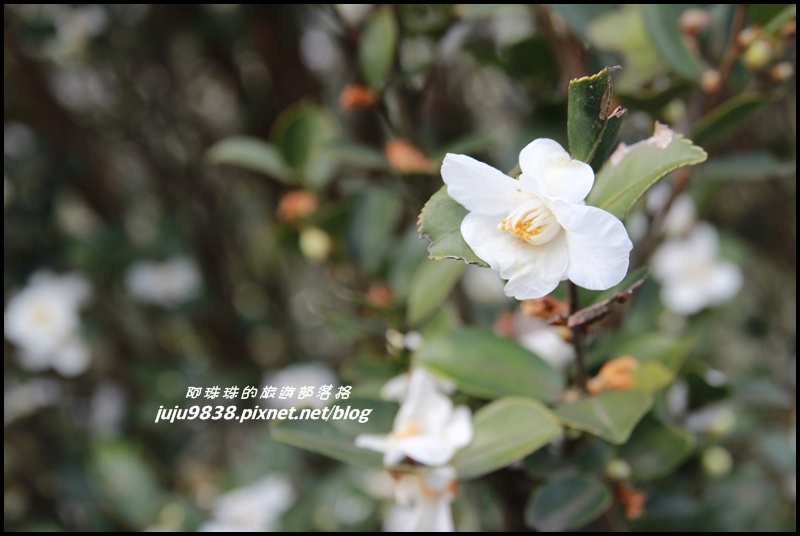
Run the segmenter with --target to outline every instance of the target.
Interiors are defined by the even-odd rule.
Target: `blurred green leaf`
[[[347,234],[348,242],[352,249],[357,262],[367,274],[374,276],[380,271],[388,253],[395,243],[394,232],[399,223],[403,209],[401,200],[392,192],[378,188],[369,188],[357,197],[352,221]]]
[[[615,10],[616,4],[549,4],[548,7],[558,14],[570,28],[585,38],[588,27],[592,21],[608,12]]]
[[[453,303],[445,302],[443,307],[440,307],[424,324],[420,326],[419,331],[425,341],[450,333],[461,325],[457,309]]]
[[[652,333],[639,336],[621,343],[616,349],[617,355],[632,355],[642,363],[652,360],[658,361],[667,367],[672,373],[677,373],[694,345],[694,340],[687,338],[679,338],[664,334]]]
[[[255,138],[241,136],[237,136],[221,140],[206,151],[206,159],[213,164],[224,164],[242,167],[265,175],[285,183],[293,183],[294,179],[291,171],[285,162],[281,154],[274,145]]]
[[[605,13],[589,23],[587,30],[589,41],[601,50],[617,51],[623,55],[623,59],[620,63],[625,67],[615,82],[615,89],[620,93],[636,95],[649,86],[656,77],[666,72],[666,66],[650,38],[645,23],[641,5],[627,5],[619,9]]]
[[[445,259],[461,259],[468,263],[488,267],[486,263],[477,257],[464,240],[460,230],[461,222],[468,211],[447,194],[447,187],[444,186],[427,201],[420,215],[418,225],[420,236],[427,238],[430,242],[428,249],[430,259],[438,260]]]
[[[427,241],[421,238],[415,228],[409,228],[401,240],[399,246],[395,249],[390,268],[389,281],[394,298],[398,301],[405,301],[411,287],[413,278],[419,267],[427,258]]]
[[[633,429],[639,421],[650,408],[653,402],[652,395],[637,390],[627,390],[623,391],[608,391],[595,396],[590,396],[574,402],[566,402],[556,407],[555,412],[558,416],[567,426],[596,435],[614,444],[622,444],[626,442]]]
[[[408,299],[407,320],[410,325],[415,326],[430,316],[450,294],[466,268],[466,264],[451,262],[438,262],[424,261],[418,268],[414,274]]]
[[[325,186],[333,176],[337,163],[333,155],[327,147],[336,135],[336,126],[329,114],[320,107],[306,103],[300,103],[284,111],[277,119],[273,128],[273,138],[288,166],[302,176],[306,186],[317,190]]]
[[[334,141],[326,144],[322,147],[323,151],[343,164],[362,169],[386,171],[390,169],[389,164],[384,155],[379,151],[369,146],[351,142]]]
[[[359,42],[359,65],[361,72],[365,79],[372,87],[379,89],[385,84],[392,69],[399,30],[397,23],[391,7],[387,5],[375,11],[367,21]]]
[[[648,393],[653,393],[666,387],[672,383],[675,378],[673,372],[660,362],[655,360],[649,360],[640,363],[639,367],[633,372],[633,377],[634,381],[633,388]]]
[[[413,356],[415,363],[426,367],[453,380],[461,391],[480,397],[491,398],[503,396],[525,396],[549,402],[556,400],[563,389],[563,378],[543,360],[514,341],[500,337],[489,331],[474,329],[462,329],[426,342]]]
[[[280,421],[271,427],[272,437],[276,440],[347,463],[376,468],[382,467],[382,454],[356,447],[354,443],[356,436],[361,433],[385,434],[390,432],[397,409],[397,404],[371,398],[367,399],[352,398],[335,402],[342,409],[372,409],[368,423],[346,420],[288,420]]]
[[[679,24],[680,16],[687,6],[678,4],[643,4],[642,9],[644,18],[649,37],[653,42],[657,51],[676,73],[695,82],[699,82],[702,72],[700,61],[696,53],[688,48],[682,34]]]
[[[681,135],[674,132],[667,127],[657,123],[655,132],[653,136],[629,146],[621,145],[608,160],[597,175],[594,187],[587,199],[588,203],[606,210],[622,219],[642,195],[659,180],[674,170],[687,165],[694,165],[706,160],[707,156],[706,152]]]
[[[643,481],[657,479],[668,475],[689,457],[694,449],[695,441],[692,435],[674,426],[665,425],[652,417],[645,417],[634,430],[629,440],[619,448],[618,456],[628,462],[632,470],[632,475],[635,480]]]
[[[153,523],[165,501],[165,496],[150,465],[133,445],[119,441],[113,441],[97,444],[94,449],[91,462],[92,483],[97,486],[97,500],[127,524],[132,527],[142,529]]]
[[[569,146],[572,157],[590,164],[596,172],[613,150],[622,122],[622,117],[625,112],[623,108],[612,109],[612,82],[611,73],[618,68],[606,67],[597,74],[570,81],[568,92],[568,119],[567,123]]]
[[[508,465],[539,449],[563,433],[560,423],[553,413],[538,401],[526,398],[509,397],[499,399],[483,407],[475,413],[473,421],[474,431],[473,441],[466,447],[458,452],[451,462],[461,479],[476,478]]]
[[[526,524],[531,527],[543,532],[556,532],[581,528],[595,519],[610,507],[612,503],[612,495],[608,488],[595,477],[587,476],[572,476],[546,484],[538,489],[531,497],[525,511]]]
[[[698,121],[693,133],[693,137],[696,143],[705,146],[715,145],[726,140],[738,132],[741,126],[756,112],[769,101],[765,96],[758,94],[742,94],[732,98],[719,105]]]
[[[796,4],[791,4],[785,7],[777,13],[764,25],[763,34],[769,36],[778,34],[785,24],[796,18]]]
[[[716,156],[711,160],[699,166],[696,172],[697,178],[714,180],[737,181],[754,181],[767,180],[775,178],[788,178],[796,175],[796,160],[781,160],[770,153],[762,151],[738,153]]]

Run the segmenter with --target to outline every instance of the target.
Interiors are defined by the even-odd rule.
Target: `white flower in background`
[[[500,307],[507,305],[513,301],[505,294],[504,289],[505,283],[498,273],[492,270],[487,270],[475,265],[468,265],[462,278],[462,286],[468,298],[474,303],[483,305]]]
[[[508,281],[504,289],[506,294],[520,300],[542,297],[554,290],[560,281],[569,279],[579,286],[593,290],[605,290],[620,282],[627,271],[632,244],[621,221],[606,211],[582,203],[593,186],[594,174],[589,165],[573,159],[556,141],[538,138],[520,152],[521,177],[516,180],[489,166],[464,155],[447,154],[441,172],[450,196],[469,211],[461,223],[461,234],[475,253]]]
[[[362,434],[356,437],[356,446],[384,453],[384,463],[387,467],[396,465],[408,457],[422,464],[435,466],[447,463],[453,456],[457,450],[466,446],[471,442],[473,434],[470,409],[465,406],[454,407],[452,401],[440,391],[435,379],[420,368],[416,368],[411,372],[407,396],[401,406],[394,422],[392,432],[387,435]]]
[[[575,359],[575,347],[565,340],[562,333],[565,328],[550,325],[542,319],[529,317],[518,311],[514,316],[513,323],[514,334],[516,339],[521,345],[537,355],[557,370],[563,370]]]
[[[388,381],[382,388],[380,392],[381,399],[403,402],[409,396],[409,388],[412,376],[412,371],[410,371],[396,376]],[[427,376],[424,382],[432,382],[439,391],[444,394],[452,394],[455,389],[455,384],[450,380],[431,374],[424,368],[418,367],[413,370],[413,374]]]
[[[664,235],[670,237],[680,237],[689,233],[697,221],[697,211],[691,195],[684,193],[674,199],[663,221],[662,226]],[[647,212],[654,215],[662,210],[672,195],[672,189],[668,184],[660,182],[648,191],[646,201]]]
[[[454,524],[450,506],[455,497],[457,489],[457,479],[456,472],[450,465],[419,473],[400,475],[396,485],[395,492],[397,503],[385,518],[384,527],[385,532],[454,532]]]
[[[327,366],[312,363],[308,364],[291,365],[265,377],[264,385],[276,387],[279,391],[284,386],[296,389],[294,397],[285,399],[273,398],[268,399],[269,405],[278,409],[296,407],[306,407],[321,408],[329,404],[330,400],[324,400],[315,396],[322,385],[334,385],[334,394],[339,384],[335,375]],[[314,396],[302,399],[297,398],[300,388],[305,386],[314,387]]]
[[[55,381],[48,379],[36,378],[22,384],[6,383],[4,391],[4,426],[19,418],[33,413],[40,408],[58,404],[62,396],[62,389],[60,384]]]
[[[737,294],[743,284],[743,276],[738,266],[732,262],[720,260],[717,230],[710,223],[700,222],[685,239],[669,241],[660,246],[651,259],[653,277],[661,282],[661,300],[668,309],[678,314],[689,315],[699,312],[704,308],[724,302]]]
[[[4,332],[7,339],[19,347],[18,360],[21,366],[29,370],[42,370],[50,366],[63,376],[75,376],[85,371],[90,361],[89,350],[79,334],[80,326],[79,310],[88,300],[92,291],[89,282],[83,276],[76,274],[58,276],[48,272],[39,272],[32,276],[27,286],[8,301],[4,318]]]
[[[217,499],[214,509],[212,520],[203,524],[199,530],[205,532],[256,532],[273,531],[282,514],[292,506],[296,499],[296,495],[290,482],[282,476],[276,475],[271,475],[253,484],[228,492]]]
[[[148,261],[139,261],[129,267],[125,276],[125,283],[128,290],[135,298],[143,302],[170,308],[175,307],[190,300],[198,295],[201,283],[201,276],[195,264],[191,259],[183,257],[174,257],[164,262]]]

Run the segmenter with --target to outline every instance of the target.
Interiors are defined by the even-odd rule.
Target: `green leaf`
[[[359,66],[364,79],[373,87],[379,89],[385,84],[392,69],[398,35],[398,27],[397,22],[390,6],[386,6],[375,11],[367,22],[359,43]]]
[[[458,452],[451,462],[461,479],[475,478],[506,466],[537,450],[562,434],[563,430],[558,420],[550,410],[536,400],[525,398],[510,397],[499,399],[483,407],[475,413],[473,421],[474,432],[473,441],[466,447]]]
[[[653,136],[629,146],[621,144],[598,173],[594,187],[587,199],[588,204],[602,208],[622,219],[642,195],[659,180],[671,172],[683,166],[697,164],[706,160],[707,155],[704,150],[665,126],[657,123]]]
[[[721,155],[717,155],[711,160],[701,165],[696,172],[696,177],[709,180],[732,181],[761,181],[776,178],[790,178],[796,174],[796,160],[781,160],[772,154],[764,151],[749,152]]]
[[[301,103],[286,110],[277,118],[273,130],[273,138],[288,166],[301,176],[308,187],[318,189],[324,187],[332,178],[338,162],[328,147],[336,135],[336,126],[329,114],[318,106],[306,103]]]
[[[678,372],[694,345],[694,340],[687,338],[678,338],[663,334],[646,334],[621,343],[615,350],[616,355],[633,355],[641,364],[653,360],[661,363],[674,374]]]
[[[548,7],[558,14],[570,28],[581,36],[585,37],[590,23],[597,18],[615,9],[615,4],[550,4]]]
[[[424,261],[419,267],[414,275],[408,300],[407,320],[410,325],[415,326],[435,312],[452,291],[466,268],[466,264],[451,262],[438,262]]]
[[[644,4],[642,8],[644,19],[649,36],[661,56],[676,73],[692,81],[699,82],[702,72],[702,68],[697,54],[688,48],[682,34],[679,24],[680,17],[686,6],[675,4]]]
[[[360,169],[388,171],[390,168],[389,163],[381,152],[369,146],[350,142],[335,141],[329,142],[322,147],[323,152],[341,163]]]
[[[572,476],[550,483],[538,489],[532,496],[526,508],[525,517],[527,525],[541,532],[552,532],[579,529],[595,519],[609,508],[612,503],[612,495],[608,488],[596,478],[588,476]]]
[[[92,456],[90,470],[92,475],[91,483],[97,486],[96,495],[98,501],[130,526],[142,529],[151,524],[164,506],[165,496],[158,483],[157,479],[150,466],[136,447],[128,443],[113,441],[102,443],[96,446]]]
[[[524,348],[514,341],[500,337],[489,331],[476,329],[462,329],[426,342],[413,356],[416,363],[453,380],[461,391],[478,397],[493,398],[504,396],[524,396],[550,402],[555,401],[563,389],[563,380],[560,375],[539,357]]]
[[[646,417],[635,429],[627,443],[619,448],[618,457],[627,461],[632,468],[632,477],[636,480],[643,481],[661,478],[669,474],[691,455],[695,444],[693,436],[676,427],[666,425],[651,417]]]
[[[420,265],[427,260],[427,244],[425,240],[420,238],[416,228],[409,228],[402,238],[398,247],[395,248],[391,261],[389,281],[395,300],[404,301],[411,288],[413,278]]]
[[[764,105],[769,102],[765,96],[758,94],[743,94],[734,97],[716,107],[698,122],[693,133],[693,137],[697,143],[706,146],[714,145],[723,142],[738,132],[741,126],[756,112]]]
[[[302,419],[281,421],[271,427],[272,437],[276,440],[347,463],[376,468],[382,467],[382,457],[380,453],[356,447],[354,443],[355,437],[361,433],[386,434],[390,432],[397,410],[397,404],[379,400],[355,398],[351,397],[348,401],[336,401],[335,405],[344,410],[348,408],[361,410],[371,409],[368,422],[360,423],[356,420],[316,420]]]
[[[445,185],[431,197],[423,208],[418,221],[418,229],[421,236],[427,238],[430,242],[428,249],[430,259],[436,260],[447,259],[460,259],[468,263],[488,267],[488,265],[475,254],[464,240],[460,230],[461,222],[468,212],[465,208],[450,197],[447,193],[447,187]]]
[[[238,166],[270,177],[285,183],[294,182],[291,171],[278,150],[274,145],[255,138],[241,136],[237,136],[222,140],[211,147],[205,154],[207,161],[213,164],[224,164]]]
[[[395,240],[394,231],[397,226],[402,215],[402,204],[399,198],[390,191],[376,187],[368,189],[357,197],[353,217],[347,235],[348,243],[353,251],[355,260],[368,275],[376,275],[382,267],[388,253],[391,249]]]
[[[604,392],[596,396],[590,396],[574,402],[563,403],[556,408],[555,412],[565,425],[593,434],[615,444],[625,443],[638,422],[650,408],[653,402],[652,395],[639,391],[631,390]]]
[[[567,123],[569,146],[572,157],[588,163],[597,171],[613,149],[622,123],[622,117],[625,111],[623,108],[612,109],[612,84],[611,73],[619,68],[605,68],[597,74],[570,81],[568,91],[568,123]]]
[[[640,363],[639,367],[633,372],[633,388],[637,390],[649,393],[653,393],[662,389],[674,382],[675,374],[659,361],[653,360],[649,360]]]

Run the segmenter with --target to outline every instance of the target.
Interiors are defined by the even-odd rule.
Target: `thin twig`
[[[584,348],[585,325],[578,325],[572,329],[572,342],[575,349],[575,385],[582,391],[586,392],[586,372]],[[570,281],[569,286],[570,315],[577,313],[580,309],[578,290],[577,285]]]
[[[713,91],[709,93],[706,103],[706,111],[712,109],[717,103],[736,60],[743,51],[737,42],[737,37],[741,32],[744,26],[747,12],[747,4],[739,4],[736,8],[731,25],[730,42],[720,61],[719,70],[719,83]]]

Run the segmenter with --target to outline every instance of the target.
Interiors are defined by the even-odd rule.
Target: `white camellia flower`
[[[418,368],[412,371],[408,386],[408,393],[395,419],[392,432],[387,435],[362,434],[356,437],[355,442],[356,446],[384,453],[384,465],[393,466],[401,462],[406,456],[422,464],[436,466],[447,463],[453,456],[457,450],[466,446],[471,442],[473,434],[470,409],[465,406],[454,407],[452,401],[442,393],[434,378]]]
[[[75,376],[85,371],[90,361],[89,351],[79,334],[80,325],[79,310],[89,299],[91,292],[90,284],[83,276],[76,274],[58,276],[49,272],[38,272],[31,277],[29,285],[9,300],[5,310],[4,329],[6,338],[19,347],[18,360],[22,367],[35,371],[51,367],[64,376]]]
[[[454,525],[450,505],[455,497],[457,489],[457,478],[455,469],[450,465],[415,474],[401,474],[396,484],[395,493],[397,503],[385,518],[384,527],[385,532],[454,532]]]
[[[128,290],[138,300],[168,308],[175,307],[193,298],[199,293],[201,282],[200,273],[195,264],[191,259],[183,257],[174,257],[164,262],[148,261],[139,261],[130,266],[125,275],[125,283]]]
[[[219,497],[216,502],[214,509],[214,518],[210,521],[203,524],[199,530],[203,532],[258,532],[273,531],[282,514],[294,504],[296,497],[293,487],[287,479],[278,475],[271,475],[251,485],[233,490]]]
[[[719,242],[716,229],[710,223],[700,222],[685,239],[669,241],[660,246],[651,259],[653,276],[661,282],[661,300],[669,310],[682,315],[689,315],[699,312],[705,307],[718,304],[732,298],[740,289],[744,280],[741,271],[735,263],[718,259]]]
[[[527,145],[520,154],[521,175],[517,181],[498,170],[464,155],[447,154],[441,172],[449,195],[469,211],[461,223],[461,232],[466,242],[478,256],[508,281],[504,290],[507,295],[520,300],[542,297],[554,290],[560,281],[568,279],[582,287],[593,290],[605,290],[620,282],[626,274],[632,245],[624,226],[616,217],[601,209],[583,204],[594,183],[594,174],[590,166],[574,159],[554,140],[538,139]]]

